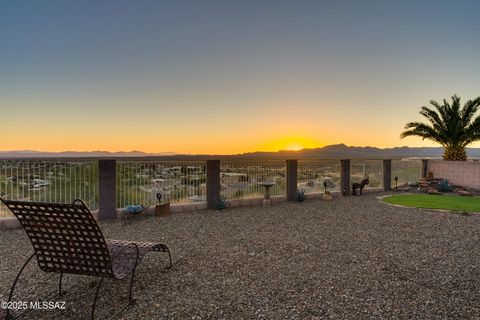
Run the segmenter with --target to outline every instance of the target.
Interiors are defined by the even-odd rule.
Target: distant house
[[[31,183],[31,188],[34,189],[40,189],[46,187],[50,184],[50,182],[42,179],[40,179],[36,178],[38,179],[33,179]]]
[[[205,201],[205,197],[203,197],[196,195],[194,195],[189,197],[186,199],[190,202],[203,202]]]

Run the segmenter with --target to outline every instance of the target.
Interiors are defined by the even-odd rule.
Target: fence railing
[[[325,191],[324,182],[328,191],[340,191],[340,162],[336,160],[308,159],[310,160],[298,160],[297,167],[297,188],[305,191],[305,193],[316,193]]]
[[[369,177],[369,184],[364,187],[367,188],[378,188],[383,187],[383,160],[351,160],[351,172],[350,170],[351,177],[351,183],[355,183],[353,182],[360,183],[364,178]]]
[[[63,202],[68,203],[78,198],[82,198],[92,210],[98,209],[98,161],[54,161],[48,160],[44,161],[26,160],[0,160],[0,197],[7,199],[12,199],[28,201],[57,202]],[[0,216],[9,216],[10,214],[6,207],[0,203]]]
[[[266,182],[272,182],[273,186],[270,190],[271,196],[284,195],[286,191],[286,162],[283,160],[237,160],[232,161],[220,161],[221,195],[228,199],[238,199],[259,197],[263,195],[264,191],[261,183]]]
[[[274,183],[270,191],[272,196],[286,196],[290,200],[294,200],[296,190],[303,189],[307,193],[324,192],[324,182],[328,191],[340,191],[347,196],[350,192],[352,182],[360,182],[367,175],[370,181],[369,188],[383,187],[386,191],[395,185],[394,177],[398,177],[398,185],[420,180],[424,168],[421,160],[343,160],[303,159],[301,160],[269,160],[171,161],[95,160],[83,161],[23,160],[0,160],[0,196],[9,199],[52,202],[71,202],[78,197],[84,199],[92,210],[98,209],[100,218],[116,217],[115,208],[123,208],[130,204],[154,205],[157,201],[157,194],[161,195],[162,201],[175,204],[206,203],[209,208],[215,208],[215,203],[222,196],[228,199],[243,199],[262,197],[264,193],[263,182]],[[10,216],[5,207],[0,205],[0,216]]]
[[[392,181],[392,185],[395,186],[395,177],[399,178],[398,179],[397,183],[399,187],[400,186],[410,183],[417,182],[419,178],[422,174],[422,160],[418,159],[403,159],[401,160],[392,160],[392,169],[391,173]]]
[[[206,201],[206,161],[118,161],[116,179],[117,207],[121,208],[131,204],[154,205],[157,201],[157,193],[161,194],[162,201],[173,203],[197,203]]]

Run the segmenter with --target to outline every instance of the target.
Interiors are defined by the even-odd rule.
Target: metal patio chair
[[[132,291],[135,271],[143,256],[151,251],[164,252],[168,253],[170,265],[166,268],[171,268],[172,264],[171,254],[167,246],[161,243],[141,242],[134,242],[105,239],[95,219],[86,204],[81,200],[76,200],[71,204],[47,203],[6,200],[0,199],[15,215],[28,235],[33,246],[34,252],[27,260],[21,268],[14,281],[7,301],[11,301],[17,281],[25,268],[32,258],[36,257],[40,269],[46,272],[59,273],[58,294],[62,295],[62,280],[63,274],[74,274],[100,277],[96,289],[91,312],[91,318],[93,320],[98,294],[104,278],[122,279],[130,275],[129,299],[124,308],[128,306],[133,302]],[[14,318],[8,309],[5,319],[9,320]]]

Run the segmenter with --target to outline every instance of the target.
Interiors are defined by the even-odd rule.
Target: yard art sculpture
[[[353,183],[352,188],[352,195],[357,195],[357,191],[355,190],[359,189],[359,194],[362,195],[363,188],[367,185],[369,184],[369,177],[367,176],[366,178],[362,180],[360,184],[358,183]]]

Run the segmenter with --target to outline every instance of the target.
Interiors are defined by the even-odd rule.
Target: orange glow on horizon
[[[302,145],[298,144],[292,144],[288,146],[287,146],[286,150],[295,151],[301,150],[305,148]]]
[[[307,148],[315,148],[324,146],[326,144],[317,140],[303,136],[285,136],[278,139],[272,141],[268,141],[264,144],[260,145],[258,150],[265,151],[274,151],[285,150],[296,151]]]
[[[349,146],[368,146],[358,141],[346,138],[341,140],[321,140],[303,136],[284,136],[280,138],[268,137],[262,141],[259,136],[253,133],[249,136],[241,136],[229,135],[213,137],[205,141],[204,137],[187,136],[174,139],[146,139],[138,136],[122,135],[108,139],[98,139],[93,131],[82,135],[63,135],[64,140],[52,135],[41,136],[18,134],[15,139],[6,140],[0,151],[19,150],[32,150],[50,152],[75,151],[79,152],[98,151],[118,152],[141,151],[147,153],[206,154],[239,154],[258,151],[275,152],[282,150],[296,151],[304,149],[320,148],[327,145],[343,143]],[[412,147],[439,147],[435,143],[418,139],[399,140],[397,146],[408,145]],[[382,148],[396,147],[394,145],[382,144],[378,140],[367,145]],[[469,147],[479,147],[480,143],[474,143]]]
[[[45,126],[38,130],[38,124],[27,126],[27,130],[18,130],[15,121],[10,121],[0,128],[0,132],[5,138],[2,142],[1,151],[18,150],[31,150],[51,152],[74,151],[100,151],[119,152],[140,151],[154,154],[161,153],[226,155],[260,151],[275,152],[282,150],[297,151],[303,149],[320,148],[327,145],[343,143],[349,146],[370,146],[382,148],[387,148],[406,145],[414,147],[437,147],[439,145],[427,140],[423,141],[419,138],[409,138],[400,140],[397,127],[382,128],[383,132],[380,136],[377,131],[362,131],[361,135],[357,134],[361,128],[354,127],[347,131],[342,131],[342,127],[338,126],[335,131],[335,122],[327,122],[321,126],[311,125],[306,121],[293,124],[281,118],[271,122],[275,125],[263,126],[253,123],[249,125],[242,124],[236,127],[230,123],[228,129],[207,126],[197,127],[193,126],[177,128],[177,123],[172,127],[142,126],[132,131],[116,124],[101,129],[93,129],[94,119],[90,120],[86,119],[82,123],[88,123],[93,126],[86,129],[83,125],[69,124],[60,124],[56,126]],[[480,147],[480,141],[469,146]]]

